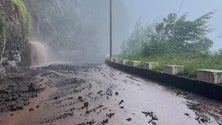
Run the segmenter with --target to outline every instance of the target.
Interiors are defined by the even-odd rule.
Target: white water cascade
[[[48,59],[48,53],[47,49],[48,50],[46,45],[45,45],[40,42],[36,41],[32,41],[28,43],[29,53],[29,65],[32,66],[41,66],[47,63]]]

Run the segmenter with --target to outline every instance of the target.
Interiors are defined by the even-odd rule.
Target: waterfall
[[[48,55],[47,46],[41,43],[41,42],[36,41],[32,41],[28,43],[29,53],[29,65],[32,66],[40,66],[46,64],[48,60]]]

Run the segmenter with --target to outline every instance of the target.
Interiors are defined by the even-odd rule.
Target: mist
[[[104,59],[109,53],[109,31],[110,33],[109,25],[109,21],[110,17],[109,12],[109,1],[107,0],[53,0],[25,0],[29,10],[31,14],[33,25],[32,33],[29,39],[36,41],[41,41],[41,43],[46,44],[49,48],[49,57],[48,57],[51,62],[68,62],[76,64],[97,63],[103,63]],[[127,37],[129,29],[128,15],[125,7],[122,1],[117,0],[113,0],[113,53],[120,53],[120,46],[123,40]]]

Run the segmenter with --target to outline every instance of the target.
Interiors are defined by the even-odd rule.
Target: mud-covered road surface
[[[58,65],[53,65],[47,67],[37,68],[33,68],[28,71],[28,75],[32,76],[34,83],[42,88],[44,88],[37,95],[27,101],[27,105],[19,110],[14,111],[4,110],[0,113],[0,125],[222,125],[222,103],[179,90],[170,87],[162,86],[154,82],[130,75],[111,68],[105,65],[95,66],[94,65],[86,66]],[[28,85],[34,86],[31,83]]]

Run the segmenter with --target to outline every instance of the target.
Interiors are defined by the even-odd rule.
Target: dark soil
[[[23,107],[29,104],[28,100],[31,98],[36,97],[38,93],[42,91],[44,89],[42,89],[38,86],[36,84],[32,77],[29,76],[25,73],[21,74],[17,73],[19,74],[14,75],[11,77],[7,77],[0,79],[0,112],[9,111],[13,111],[21,109],[25,108]]]

